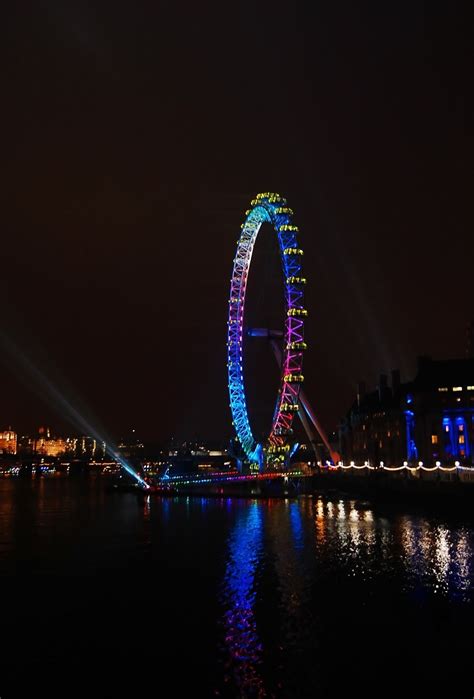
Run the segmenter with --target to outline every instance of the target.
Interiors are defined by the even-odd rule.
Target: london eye
[[[298,243],[298,228],[293,222],[293,211],[279,194],[266,192],[257,195],[252,201],[242,225],[234,261],[230,289],[228,327],[228,381],[232,418],[237,437],[249,464],[258,464],[261,469],[268,464],[282,465],[287,462],[291,452],[292,422],[299,409],[299,394],[304,378],[302,372],[303,356],[306,345],[304,341],[304,322],[308,312],[304,307],[304,288],[306,281],[302,274],[302,262],[303,252]],[[283,327],[277,334],[284,339],[280,365],[281,371],[279,386],[270,431],[261,443],[254,436],[249,419],[244,381],[244,362],[243,340],[245,334],[263,334],[270,331],[252,331],[245,328],[245,305],[247,285],[253,251],[262,223],[268,223],[272,226],[279,248],[283,274],[284,313]]]

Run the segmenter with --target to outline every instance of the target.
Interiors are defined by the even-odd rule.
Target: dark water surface
[[[100,480],[0,480],[0,563],[1,589],[0,697],[60,696],[109,697],[324,697],[384,695],[472,697],[474,693],[472,585],[474,544],[473,526],[461,520],[378,510],[369,504],[347,499],[309,497],[296,500],[148,499],[132,494],[108,494]]]

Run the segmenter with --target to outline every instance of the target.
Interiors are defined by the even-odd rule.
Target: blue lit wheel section
[[[262,469],[265,464],[280,465],[286,462],[290,452],[289,438],[292,434],[292,422],[297,411],[300,386],[304,379],[302,373],[303,353],[306,348],[304,341],[304,319],[307,315],[304,305],[304,286],[306,281],[302,274],[302,251],[297,242],[298,229],[292,222],[293,211],[288,207],[285,199],[274,193],[261,193],[252,200],[250,209],[246,211],[246,219],[242,225],[233,267],[229,304],[228,335],[228,380],[232,417],[237,436],[249,463],[258,465]],[[243,374],[243,354],[244,312],[247,282],[254,246],[263,222],[271,223],[278,240],[283,271],[285,308],[283,357],[280,384],[270,432],[263,444],[258,443],[253,436],[248,415]]]

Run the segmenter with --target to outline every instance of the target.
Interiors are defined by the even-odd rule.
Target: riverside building
[[[426,465],[449,462],[472,463],[474,444],[474,359],[434,360],[429,357],[419,357],[416,377],[408,383],[401,383],[399,371],[392,371],[390,384],[386,375],[381,375],[377,391],[367,392],[363,384],[359,384],[356,400],[341,424],[339,432],[339,447],[344,461],[380,463],[387,465],[422,462]]]

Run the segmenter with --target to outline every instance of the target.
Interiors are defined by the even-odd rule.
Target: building
[[[17,452],[17,433],[13,431],[10,426],[8,429],[0,433],[0,454],[11,454],[15,455]]]
[[[66,455],[71,458],[82,459],[99,459],[104,457],[106,452],[106,446],[104,442],[88,436],[72,437],[52,437],[50,429],[46,427],[40,427],[38,431],[38,436],[33,439],[26,437],[21,438],[22,452],[25,454],[29,453],[44,456],[56,457]]]
[[[28,435],[21,435],[18,440],[18,453],[23,456],[32,456],[34,452],[35,444],[35,438]]]
[[[50,428],[40,427],[38,432],[38,436],[35,440],[34,451],[37,455],[55,457],[64,455],[66,453],[68,445],[66,439],[60,438],[51,438]]]
[[[339,446],[343,459],[347,461],[378,463],[382,461],[387,465],[397,465],[407,461],[411,463],[421,461],[427,465],[443,462],[472,462],[474,446],[474,358],[450,360],[434,360],[428,357],[419,357],[417,375],[412,382],[401,383],[399,371],[393,371],[390,387],[386,375],[381,376],[377,390],[366,393],[363,383],[359,385],[356,400],[341,425],[339,433]]]
[[[79,438],[68,438],[68,452],[74,454],[77,458],[86,459],[100,459],[105,457],[106,453],[106,443],[93,437],[84,435]]]

